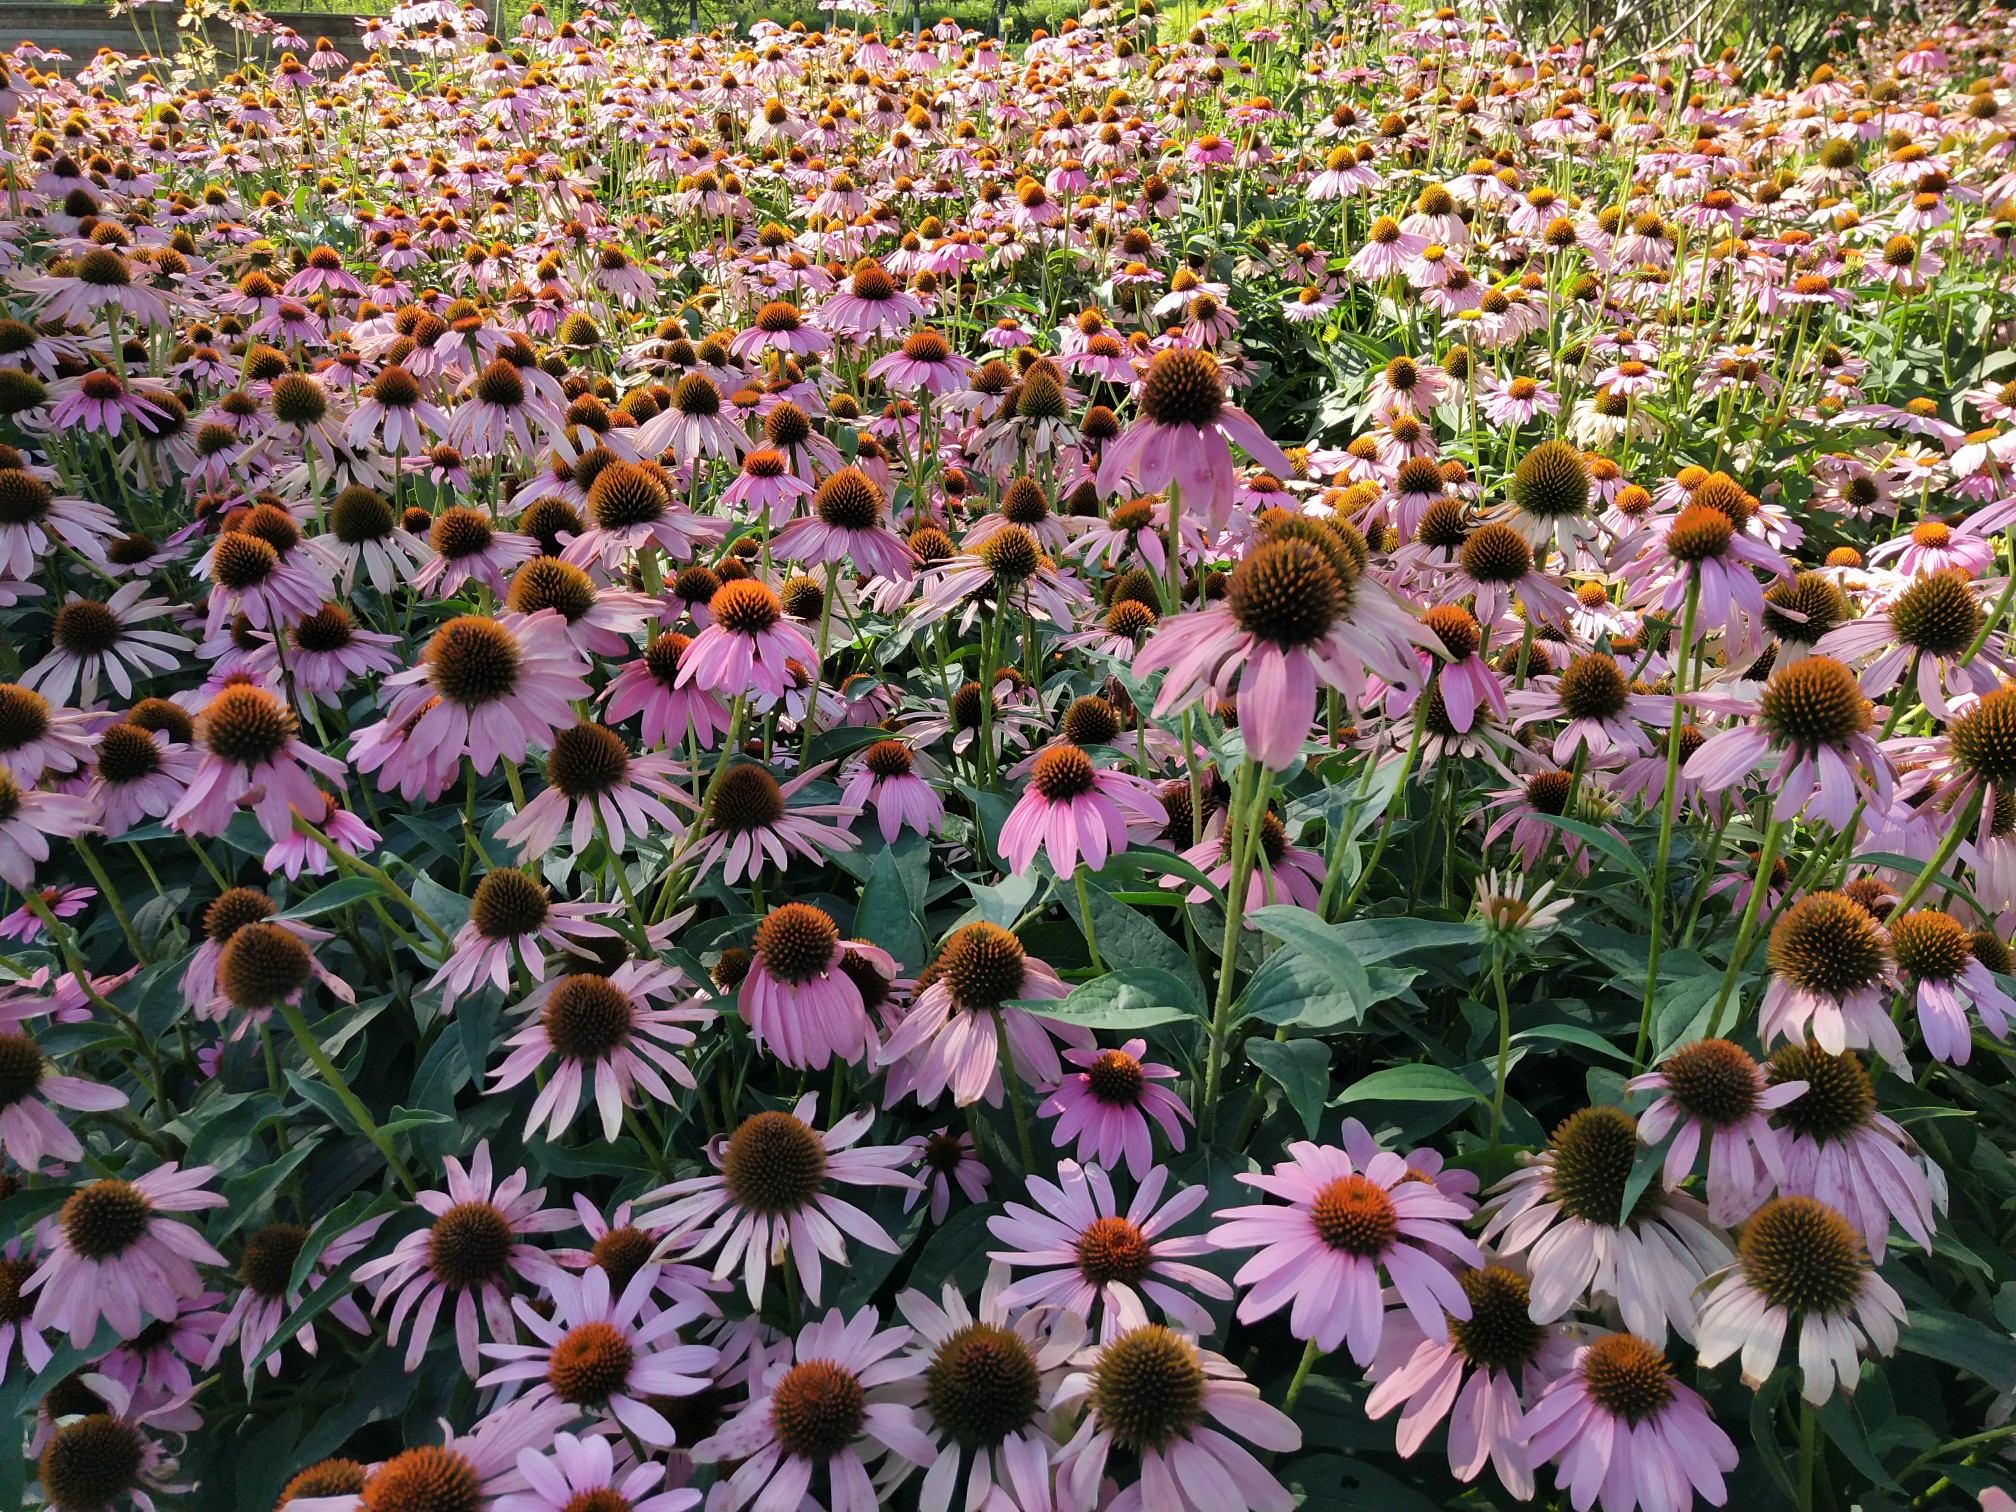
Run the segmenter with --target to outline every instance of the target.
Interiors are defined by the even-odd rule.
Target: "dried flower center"
[[[1245,632],[1281,647],[1311,646],[1329,633],[1348,605],[1344,583],[1334,565],[1316,545],[1295,536],[1264,542],[1247,555],[1232,572],[1226,593],[1234,620]]]
[[[827,1360],[809,1360],[791,1366],[772,1391],[771,1426],[780,1447],[790,1456],[821,1464],[846,1449],[863,1430],[867,1402],[865,1391],[857,1374]]]
[[[754,946],[769,975],[792,986],[800,986],[826,974],[840,939],[836,922],[825,911],[808,904],[793,902],[780,905],[763,920],[756,931]]]
[[[443,1446],[425,1446],[396,1454],[368,1478],[361,1497],[362,1512],[478,1512],[484,1503],[480,1478],[473,1463],[460,1452]]]
[[[81,1258],[91,1261],[106,1261],[124,1254],[147,1233],[154,1211],[151,1201],[137,1188],[124,1180],[110,1179],[93,1183],[72,1194],[62,1206],[60,1224],[65,1242]]]
[[[1868,731],[1872,718],[1871,704],[1862,694],[1852,671],[1834,658],[1815,655],[1774,670],[1760,698],[1758,718],[1764,726],[1779,742],[1797,746],[1840,745]]]
[[[249,1010],[266,1009],[290,999],[304,987],[312,976],[312,957],[306,943],[279,924],[254,921],[237,930],[223,948],[218,960],[217,981],[224,995],[234,1007]]]
[[[1768,1202],[1747,1221],[1740,1242],[1740,1258],[1745,1277],[1769,1304],[1798,1317],[1813,1315],[1836,1317],[1846,1314],[1860,1297],[1871,1265],[1863,1239],[1836,1210],[1808,1196],[1781,1196]]]
[[[1761,1082],[1756,1062],[1742,1048],[1725,1039],[1695,1041],[1673,1052],[1660,1068],[1670,1094],[1688,1115],[1713,1130],[1733,1127],[1756,1113]]]
[[[729,768],[716,787],[710,821],[714,831],[735,834],[774,827],[785,817],[786,806],[781,787],[766,769],[751,762]]]
[[[1606,1335],[1589,1346],[1580,1365],[1584,1384],[1591,1400],[1608,1415],[1634,1425],[1658,1416],[1673,1401],[1674,1391],[1670,1368],[1662,1352],[1644,1339],[1627,1333]]]
[[[1866,1127],[1875,1110],[1874,1088],[1858,1056],[1851,1050],[1833,1056],[1815,1044],[1791,1042],[1779,1047],[1766,1064],[1767,1081],[1774,1086],[1793,1081],[1805,1081],[1808,1090],[1778,1111],[1777,1120],[1794,1134],[1822,1144],[1845,1140]]]
[[[277,1300],[286,1296],[295,1265],[308,1236],[308,1230],[300,1225],[282,1222],[267,1225],[255,1231],[247,1241],[238,1270],[238,1279],[257,1296],[266,1300]]]
[[[54,492],[47,483],[19,467],[0,468],[0,525],[27,525],[43,520],[54,501]]]
[[[819,1135],[801,1120],[787,1113],[767,1110],[744,1120],[730,1137],[721,1161],[725,1186],[737,1205],[750,1212],[769,1217],[789,1216],[808,1207],[818,1195],[827,1172],[827,1155]]]
[[[1026,976],[1026,952],[1018,939],[1009,931],[991,923],[977,922],[964,926],[948,940],[938,958],[938,968],[949,992],[961,1007],[993,1009],[1020,996]]]
[[[1874,987],[1881,979],[1887,958],[1882,928],[1870,911],[1844,893],[1819,891],[1802,897],[1780,919],[1771,932],[1767,954],[1771,970],[1800,989],[1821,996],[1840,998]]]
[[[1225,391],[1217,360],[1205,351],[1187,348],[1171,348],[1157,354],[1151,363],[1138,402],[1142,415],[1155,424],[1204,427],[1215,423],[1224,407]]]
[[[1507,1372],[1527,1366],[1535,1357],[1548,1332],[1530,1318],[1530,1287],[1525,1277],[1501,1265],[1461,1271],[1457,1278],[1472,1308],[1469,1320],[1447,1319],[1452,1346],[1479,1370]]]
[[[1138,1105],[1146,1081],[1141,1064],[1136,1058],[1120,1050],[1105,1050],[1095,1059],[1086,1071],[1086,1087],[1091,1096],[1100,1103],[1115,1107],[1133,1107]]]
[[[1136,1455],[1168,1449],[1202,1421],[1207,1380],[1195,1348],[1186,1338],[1159,1324],[1130,1329],[1106,1345],[1093,1369],[1090,1404],[1097,1425],[1122,1450]]]
[[[1362,1175],[1353,1175],[1329,1180],[1314,1196],[1310,1212],[1311,1224],[1318,1238],[1330,1249],[1361,1258],[1375,1258],[1383,1254],[1398,1235],[1398,1218],[1388,1192]]]
[[[1553,1161],[1551,1188],[1564,1213],[1583,1222],[1609,1227],[1622,1227],[1645,1216],[1657,1206],[1656,1184],[1648,1185],[1629,1215],[1623,1215],[1623,1203],[1637,1154],[1636,1120],[1615,1107],[1593,1106],[1571,1115],[1557,1127],[1549,1143]]]
[[[1081,1232],[1075,1244],[1078,1268],[1085,1279],[1096,1287],[1111,1283],[1135,1284],[1148,1275],[1153,1256],[1150,1241],[1138,1225],[1123,1217],[1097,1218]]]
[[[471,708],[507,698],[517,686],[522,654],[512,633],[490,617],[468,615],[451,620],[433,635],[423,655],[432,688],[442,697]]]
[[[450,1290],[474,1290],[502,1280],[515,1239],[510,1222],[498,1208],[486,1200],[457,1203],[433,1221],[428,1240],[428,1264],[434,1275]]]
[[[141,1437],[134,1427],[106,1413],[95,1413],[56,1428],[44,1446],[36,1468],[45,1499],[60,1512],[96,1512],[113,1507],[137,1486],[146,1455]]]
[[[599,1408],[628,1384],[635,1353],[627,1337],[607,1321],[589,1321],[570,1330],[553,1346],[546,1379],[556,1399],[575,1406]]]
[[[1560,676],[1559,699],[1567,719],[1600,721],[1614,718],[1624,711],[1630,687],[1617,662],[1607,654],[1594,653],[1575,657]]]

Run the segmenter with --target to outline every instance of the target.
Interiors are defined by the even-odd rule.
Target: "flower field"
[[[2016,291],[2016,11],[1926,2],[1777,24],[1707,6],[1676,27],[1370,1],[1080,9],[1022,39],[833,0],[811,20],[667,36],[604,0],[510,12],[425,0],[304,38],[249,9],[138,15],[156,55],[0,53],[0,1410],[0,1505],[88,1512],[1418,1512],[1424,1508],[2016,1510]]]

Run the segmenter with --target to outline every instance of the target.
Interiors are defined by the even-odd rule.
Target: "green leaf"
[[[1870,1446],[1860,1413],[1852,1399],[1836,1396],[1816,1410],[1816,1416],[1831,1441],[1865,1478],[1875,1484],[1895,1489],[1897,1485]]]
[[[1247,919],[1269,935],[1295,947],[1327,974],[1334,990],[1350,997],[1362,1009],[1372,1001],[1372,990],[1362,962],[1335,926],[1328,925],[1314,912],[1294,905],[1274,904],[1247,913]]]
[[[1300,1504],[1301,1512],[1433,1512],[1438,1503],[1365,1460],[1325,1453],[1299,1460],[1288,1466],[1282,1477],[1291,1490],[1299,1489],[1305,1494]]]
[[[1646,1190],[1659,1175],[1665,1158],[1665,1142],[1657,1145],[1639,1144],[1621,1199],[1618,1220],[1620,1227],[1634,1210]]]
[[[1482,1092],[1458,1074],[1440,1066],[1423,1063],[1391,1067],[1360,1078],[1332,1099],[1333,1107],[1365,1102],[1424,1102],[1439,1103],[1482,1102],[1486,1100]]]
[[[1574,836],[1622,865],[1633,877],[1642,882],[1647,876],[1645,865],[1621,839],[1603,828],[1583,821],[1555,815],[1540,814],[1535,816],[1545,823]]]
[[[1513,1035],[1512,1042],[1518,1044],[1534,1040],[1549,1040],[1576,1045],[1627,1064],[1632,1061],[1629,1054],[1598,1033],[1580,1025],[1565,1023],[1555,1023],[1536,1026]]]
[[[1109,968],[1158,968],[1181,979],[1201,1002],[1205,987],[1186,949],[1147,916],[1112,897],[1104,888],[1088,883],[1086,895],[1102,963]],[[1058,885],[1055,896],[1083,933],[1085,927],[1075,887],[1067,881]]]
[[[1370,966],[1416,950],[1444,950],[1463,945],[1476,946],[1478,942],[1476,930],[1470,924],[1401,917],[1389,919],[1362,919],[1335,926],[1336,933],[1364,966]]]
[[[237,1230],[278,1190],[317,1147],[319,1136],[310,1136],[271,1164],[235,1177],[223,1183],[219,1190],[229,1200],[209,1237],[213,1245]]]
[[[1174,853],[1151,849],[1133,848],[1110,857],[1098,874],[1101,878],[1156,877],[1170,876],[1179,878],[1205,890],[1214,901],[1224,904],[1224,893],[1202,870]]]
[[[1169,1023],[1202,1020],[1202,1004],[1188,986],[1172,973],[1154,967],[1134,967],[1110,972],[1078,987],[1062,1000],[1024,1000],[1015,1005],[1040,1016],[1096,1029],[1122,1031],[1143,1029]]]
[[[1324,1111],[1329,1088],[1330,1051],[1328,1046],[1315,1039],[1281,1041],[1254,1037],[1246,1042],[1247,1055],[1254,1065],[1280,1085],[1290,1104],[1301,1117],[1310,1137],[1315,1138]]]
[[[861,890],[852,934],[885,948],[907,972],[921,967],[927,950],[894,849],[887,846],[875,855],[865,884]]]
[[[1999,1392],[2016,1391],[2016,1340],[1995,1327],[1958,1313],[1912,1309],[1899,1339],[1900,1348],[1961,1369],[1992,1385]]]
[[[1366,1006],[1333,986],[1329,973],[1298,950],[1290,948],[1272,955],[1252,977],[1242,998],[1242,1014],[1274,1025],[1293,1025],[1312,1031],[1329,1030],[1360,1022]]]
[[[354,876],[342,878],[307,896],[278,914],[278,918],[306,920],[322,916],[370,897],[384,895],[381,885],[371,877]]]

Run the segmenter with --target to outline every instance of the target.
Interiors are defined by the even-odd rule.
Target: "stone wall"
[[[177,45],[175,23],[182,10],[179,5],[157,5],[116,18],[97,4],[28,3],[0,0],[0,52],[9,51],[22,40],[71,55],[70,64],[47,65],[68,73],[106,47],[131,55],[155,52],[153,36],[157,24],[163,48],[172,51]],[[312,45],[317,36],[329,36],[347,55],[360,56],[355,15],[338,11],[270,11],[271,19],[294,29]],[[226,55],[241,51],[255,57],[270,51],[265,38],[236,33],[221,23],[211,23],[210,38]]]

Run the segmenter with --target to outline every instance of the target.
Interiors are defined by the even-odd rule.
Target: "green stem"
[[[1642,1070],[1651,1034],[1667,905],[1670,890],[1667,877],[1675,818],[1677,812],[1683,705],[1688,659],[1697,615],[1700,591],[1698,576],[1690,576],[1683,610],[1678,648],[1674,663],[1674,684],[1668,734],[1656,860],[1649,887],[1650,933],[1645,987],[1639,1029],[1633,1055],[1633,1071]]]
[[[84,838],[80,836],[72,842],[79,856],[96,882],[138,963],[143,966],[151,964],[151,958],[142,945],[123,902],[100,861]]]
[[[1101,960],[1085,876],[1085,867],[1081,864],[1074,873],[1074,879],[1081,917],[1092,966],[1095,972],[1103,975],[1106,969]]]
[[[1908,886],[1890,913],[1890,918],[1902,918],[1940,876],[1960,845],[1976,827],[1983,799],[1983,789],[1978,783],[1960,814],[1951,822],[1935,854]]]
[[[1409,745],[1392,793],[1388,797],[1378,836],[1358,878],[1338,913],[1340,917],[1348,917],[1365,890],[1391,837],[1395,804],[1404,802],[1403,796],[1420,748],[1424,731],[1427,702],[1425,694],[1418,702]]]
[[[1014,1065],[1003,1019],[997,1010],[994,1014],[1000,1067],[1016,1129],[1020,1157],[1025,1176],[1035,1170],[1027,1112],[1019,1074]]]
[[[1749,898],[1742,916],[1736,940],[1720,986],[1705,1038],[1715,1039],[1721,1036],[1725,1013],[1739,973],[1748,956],[1769,887],[1771,875],[1785,825],[1774,818],[1767,825]]]
[[[417,1185],[389,1138],[378,1127],[336,1066],[331,1062],[302,1017],[298,1006],[284,1001],[276,1006],[303,1052],[326,1084],[332,1090],[363,1134],[383,1155],[396,1178],[409,1196],[417,1195]]]
[[[1307,1342],[1299,1364],[1284,1397],[1283,1410],[1291,1414],[1313,1368],[1322,1353],[1313,1337]]]
[[[1494,946],[1491,951],[1491,972],[1498,1013],[1499,1031],[1490,1132],[1484,1177],[1486,1185],[1495,1177],[1502,1144],[1502,1132],[1511,1043],[1511,1017],[1503,967],[1503,950]]]
[[[1229,1036],[1238,947],[1244,923],[1244,909],[1253,855],[1262,825],[1254,811],[1257,799],[1264,804],[1267,776],[1259,763],[1247,756],[1237,774],[1231,807],[1228,813],[1227,845],[1232,863],[1226,886],[1225,919],[1216,995],[1206,1051],[1205,1080],[1201,1106],[1198,1110],[1200,1140],[1209,1141],[1215,1129],[1215,1108],[1221,1076],[1224,1049]]]

